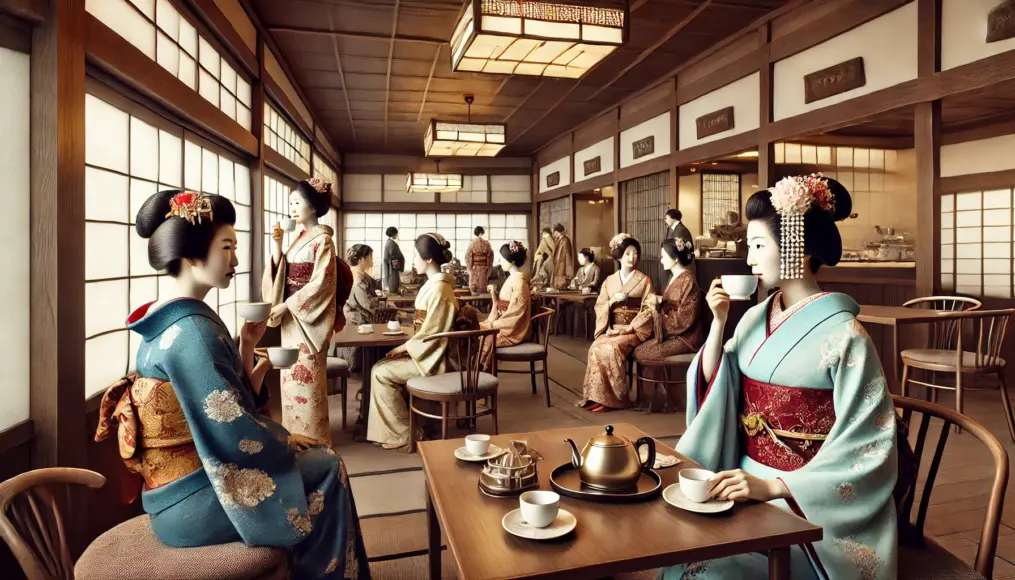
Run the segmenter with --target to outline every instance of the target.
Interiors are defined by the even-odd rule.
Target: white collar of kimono
[[[621,280],[622,284],[626,284],[631,278],[634,274],[636,270],[632,269],[630,273],[625,277],[622,270],[618,272],[620,280]]]

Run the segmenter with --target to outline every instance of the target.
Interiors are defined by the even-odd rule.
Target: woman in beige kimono
[[[589,350],[587,368],[583,386],[583,399],[577,404],[597,413],[630,406],[629,395],[630,388],[627,378],[627,357],[635,347],[649,339],[653,333],[653,317],[651,308],[643,308],[643,301],[653,302],[650,298],[654,293],[650,277],[636,269],[641,250],[639,241],[622,232],[610,242],[611,256],[620,262],[620,270],[608,277],[603,284],[595,307],[596,317],[595,340]]]
[[[318,223],[319,218],[327,214],[331,203],[331,184],[315,178],[299,182],[289,197],[290,216],[303,228],[284,255],[282,251],[283,232],[277,222],[273,230],[274,248],[271,267],[265,269],[262,281],[262,298],[273,305],[268,323],[272,328],[281,325],[281,346],[299,348],[299,359],[290,369],[281,371],[282,424],[287,430],[325,444],[331,443],[327,398],[326,356],[337,314],[336,297],[336,255],[334,243],[327,230]]]
[[[651,301],[656,310],[654,339],[645,342],[635,348],[634,355],[636,362],[646,360],[657,361],[673,355],[696,353],[702,345],[703,335],[700,317],[702,298],[696,279],[690,268],[694,253],[693,244],[681,238],[668,238],[661,243],[660,262],[673,276],[661,295],[655,295]]]
[[[374,253],[371,247],[365,244],[354,244],[346,253],[346,261],[351,267],[353,278],[353,283],[350,295],[343,308],[347,323],[355,326],[372,323],[379,304],[378,294],[381,289],[381,285],[372,275]],[[350,347],[337,350],[337,356],[347,361],[350,365],[350,370],[355,371],[359,370],[358,348]]]
[[[427,276],[427,280],[420,289],[415,301],[415,335],[403,345],[393,350],[371,369],[371,387],[367,439],[386,449],[396,449],[409,452],[409,412],[405,397],[405,386],[411,377],[435,375],[444,372],[448,340],[424,342],[425,337],[450,331],[458,310],[458,305],[454,293],[454,277],[441,271],[441,266],[451,261],[450,245],[440,234],[428,233],[416,238],[414,270],[419,274]]]
[[[490,243],[482,237],[485,233],[485,229],[481,226],[477,226],[474,231],[475,237],[468,247],[465,257],[465,262],[469,277],[469,288],[474,295],[486,287],[494,264],[494,254]]]
[[[521,241],[512,241],[500,247],[500,264],[503,270],[508,272],[508,277],[497,295],[496,286],[490,285],[488,290],[492,296],[497,296],[497,300],[488,319],[480,324],[481,329],[495,328],[499,330],[495,341],[485,341],[481,355],[483,368],[489,369],[493,360],[494,348],[513,346],[524,342],[529,336],[532,302],[529,274],[520,271],[520,267],[524,264],[527,257],[527,250]]]

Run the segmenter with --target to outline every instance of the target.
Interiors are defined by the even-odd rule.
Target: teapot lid
[[[590,444],[597,447],[619,447],[631,445],[631,442],[627,438],[613,434],[614,428],[612,425],[607,425],[605,433],[594,437],[590,439]]]

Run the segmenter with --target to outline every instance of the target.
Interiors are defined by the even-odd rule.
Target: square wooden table
[[[954,311],[896,306],[861,305],[857,320],[864,323],[892,326],[892,336],[891,371],[888,375],[890,391],[897,394],[901,393],[900,386],[900,367],[899,326],[907,324],[921,324],[932,323],[957,317],[961,317],[962,313]]]
[[[407,342],[415,334],[412,326],[401,326],[402,334],[394,335],[384,335],[388,330],[385,324],[373,324],[373,332],[362,334],[358,332],[358,325],[348,324],[343,330],[332,337],[331,348],[357,347],[360,360],[360,371],[362,375],[361,400],[356,424],[360,427],[360,431],[365,430],[370,402],[371,384],[371,369],[383,356],[382,351],[395,348]]]
[[[517,578],[564,579],[588,579],[753,552],[769,552],[770,578],[789,579],[790,547],[822,539],[822,529],[782,509],[763,503],[738,504],[725,514],[701,515],[671,507],[660,496],[643,503],[621,504],[597,503],[562,497],[560,506],[577,516],[577,529],[558,540],[542,542],[513,537],[501,527],[502,516],[519,507],[518,498],[491,498],[477,488],[482,464],[459,461],[452,452],[465,443],[463,439],[421,442],[418,447],[424,469],[427,491],[430,580],[439,580],[441,572],[441,526],[444,531],[461,580],[479,580]],[[581,448],[590,437],[603,433],[604,427],[583,427],[493,436],[492,441],[503,448],[512,440],[522,440],[545,459],[538,463],[540,489],[550,490],[549,477],[554,468],[570,460],[570,447],[563,441],[570,437]],[[657,441],[657,451],[684,459],[680,465],[658,471],[664,488],[678,481],[678,470],[698,466]],[[614,432],[634,441],[647,434],[628,424],[617,424]]]

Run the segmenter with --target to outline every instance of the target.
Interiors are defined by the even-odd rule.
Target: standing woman
[[[474,231],[475,237],[468,247],[465,257],[465,261],[469,277],[469,290],[475,294],[487,286],[494,260],[494,255],[490,243],[482,237],[485,233],[485,229],[481,226],[477,226]]]
[[[495,286],[490,285],[488,289],[491,295],[498,298],[487,320],[479,324],[482,330],[494,328],[499,330],[495,341],[483,341],[484,349],[481,354],[483,368],[490,369],[495,348],[513,346],[524,342],[529,336],[532,302],[529,274],[520,271],[520,267],[524,264],[527,257],[527,250],[521,241],[512,241],[500,247],[500,266],[509,274],[498,295]]]
[[[694,249],[692,243],[680,238],[668,238],[661,243],[661,265],[672,273],[672,277],[661,296],[655,295],[653,302],[659,302],[656,306],[654,339],[635,347],[634,356],[637,363],[643,360],[660,361],[670,356],[695,352],[701,347],[703,336],[700,319],[701,293],[695,277],[690,268],[693,261]]]
[[[353,278],[352,289],[343,309],[348,323],[356,326],[372,323],[379,304],[377,293],[380,289],[380,284],[372,277],[373,259],[374,253],[371,247],[365,244],[355,244],[346,252],[346,261],[351,267]],[[354,347],[342,348],[338,356],[350,363],[350,370],[354,371],[359,370],[357,353],[358,349]]]
[[[319,178],[299,182],[289,197],[290,216],[303,229],[283,255],[282,248],[283,231],[276,222],[272,236],[275,243],[271,268],[265,269],[262,281],[262,298],[274,304],[267,325],[282,327],[281,346],[299,348],[299,359],[290,369],[281,371],[282,424],[290,431],[327,444],[331,443],[331,435],[327,399],[327,372],[326,357],[337,314],[336,294],[337,286],[335,246],[328,228],[320,226],[318,220],[329,212],[331,200],[331,184]]]
[[[611,256],[621,264],[621,269],[607,278],[602,287],[595,307],[596,319],[595,340],[589,350],[587,368],[583,386],[583,399],[577,404],[595,412],[601,412],[629,407],[630,386],[627,379],[627,358],[634,348],[651,337],[653,332],[653,317],[651,308],[643,308],[643,302],[653,294],[651,278],[636,269],[641,249],[638,240],[623,232],[610,241]]]
[[[400,275],[404,271],[405,261],[404,256],[401,251],[398,244],[398,230],[394,227],[388,227],[385,235],[389,238],[385,244],[382,265],[382,283],[384,290],[394,295],[398,294],[400,287]]]

